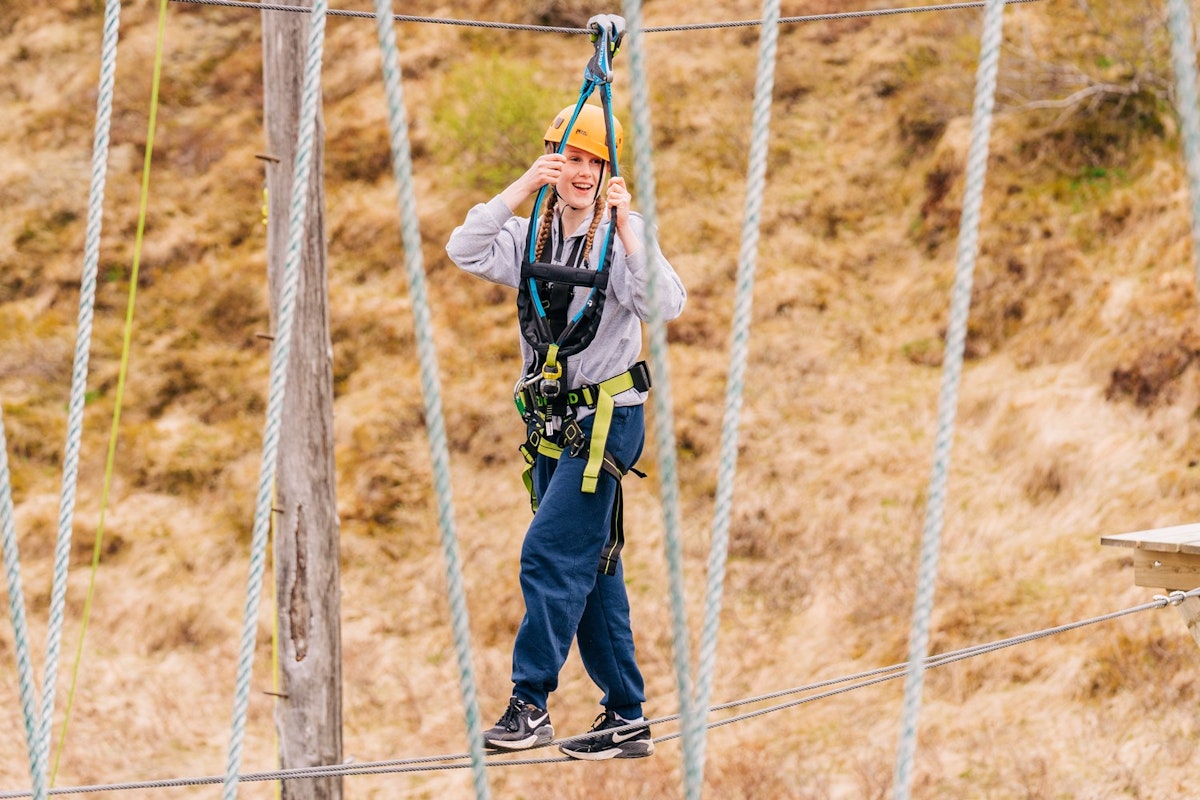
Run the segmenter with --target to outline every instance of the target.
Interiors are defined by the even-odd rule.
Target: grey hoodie
[[[687,296],[680,279],[655,243],[653,257],[648,259],[643,217],[632,212],[629,219],[643,245],[634,255],[626,255],[619,237],[613,236],[613,257],[605,304],[596,337],[584,351],[568,358],[567,375],[570,390],[622,374],[637,362],[642,348],[641,323],[651,316],[648,289],[651,272],[656,271],[655,301],[659,318],[666,322],[680,316]],[[462,225],[453,230],[445,249],[452,260],[460,269],[495,283],[517,288],[530,219],[514,215],[500,196],[472,208]],[[606,218],[599,226],[587,267],[595,270],[610,221]],[[618,407],[644,403],[646,394],[631,389],[614,396]],[[586,237],[590,216],[571,234],[561,252],[572,252],[573,239]],[[587,288],[576,289],[568,313],[576,314],[589,294]],[[519,336],[523,359],[526,366],[534,363],[533,349]],[[549,253],[560,253],[558,224],[553,225]],[[589,412],[581,409],[580,418]]]

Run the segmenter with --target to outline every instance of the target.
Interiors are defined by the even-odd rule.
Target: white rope
[[[270,383],[251,550],[250,566],[236,679],[232,731],[223,789],[223,800],[232,800],[237,796],[238,777],[243,747],[262,587],[272,510],[272,499],[293,326],[307,216],[308,187],[314,158],[316,121],[321,89],[321,74],[326,15],[326,0],[314,0],[305,65],[293,175],[287,246],[270,371]]]
[[[938,421],[909,646],[909,670],[907,674],[896,763],[894,788],[896,800],[909,800],[925,665],[946,497],[946,488],[965,345],[973,277],[978,251],[978,238],[1003,28],[1004,0],[988,0],[983,23],[980,61],[978,65],[971,138],[966,171],[966,184],[958,243],[956,277],[952,294],[949,327],[946,340]]]
[[[660,499],[664,525],[664,547],[666,552],[673,635],[673,661],[680,707],[686,731],[694,730],[696,711],[691,689],[690,643],[685,598],[676,447],[665,322],[659,316],[655,299],[658,290],[657,270],[651,270],[647,293],[652,314],[647,322],[651,370],[655,383],[652,399],[655,439],[660,469]],[[646,252],[655,252],[657,216],[651,120],[640,0],[624,0],[623,9],[627,27],[626,42],[630,57],[634,166],[638,179],[637,194],[640,211],[645,221]],[[683,740],[684,754],[693,754],[696,738],[689,731]],[[703,773],[685,773],[685,785],[698,787]],[[692,755],[685,761],[694,766],[697,759]]]
[[[413,168],[401,73],[390,0],[376,0],[377,32],[381,50],[393,167],[401,216],[406,271],[410,289],[430,452],[433,469],[454,643],[460,676],[460,692],[466,716],[467,737],[477,800],[485,800],[489,796],[477,694],[472,662],[468,609],[455,527],[449,456],[440,388],[439,375],[413,180]]]
[[[38,741],[43,766],[48,767],[72,537],[83,421],[96,290],[114,91],[114,84],[121,5],[120,0],[106,0],[102,41],[87,227],[78,308],[76,345],[69,404],[67,441],[64,450],[63,475],[49,616],[43,693]]]
[[[752,127],[742,231],[731,338],[730,361],[726,390],[717,485],[708,568],[706,597],[699,652],[694,725],[697,745],[690,754],[697,761],[688,765],[685,775],[703,772],[706,746],[706,719],[712,694],[736,472],[740,418],[748,353],[761,215],[765,186],[780,10],[780,0],[764,0],[755,91],[752,113]],[[687,797],[700,798],[699,785]]]
[[[0,539],[6,576],[10,615],[14,631],[14,645],[18,676],[19,694],[25,728],[26,742],[35,797],[45,796],[45,770],[40,758],[41,752],[37,739],[39,727],[35,697],[34,677],[30,660],[27,618],[22,585],[9,464],[2,411],[0,411]]]
[[[1200,293],[1200,110],[1198,106],[1197,75],[1190,3],[1186,0],[1168,0],[1168,25],[1170,33],[1172,59],[1176,88],[1176,106],[1181,122],[1186,165],[1191,201],[1191,229],[1192,233],[1194,270],[1196,277],[1196,290]]]

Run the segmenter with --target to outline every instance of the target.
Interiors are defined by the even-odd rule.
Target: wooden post
[[[342,710],[339,545],[334,466],[332,349],[328,316],[323,165],[324,124],[318,103],[312,171],[308,187],[307,225],[304,240],[276,477],[275,568],[279,641],[280,684],[275,716],[279,740],[280,765],[283,769],[342,763]],[[273,329],[277,314],[286,249],[304,62],[310,22],[307,14],[264,11],[263,18],[264,108],[268,153],[268,259]],[[341,800],[341,777],[283,782],[282,797],[288,800]]]
[[[1188,597],[1180,604],[1179,609],[1194,639],[1200,646],[1200,598],[1194,597]]]
[[[1161,588],[1169,592],[1188,592],[1200,586],[1200,523],[1101,537],[1101,544],[1134,548],[1134,585],[1151,588]],[[1178,607],[1193,637],[1200,646],[1200,597],[1185,597]]]

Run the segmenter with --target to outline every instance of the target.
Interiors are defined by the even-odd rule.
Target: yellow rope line
[[[122,403],[130,354],[135,303],[148,203],[150,173],[154,143],[165,36],[165,26],[168,0],[160,0],[155,58],[154,62],[147,139],[142,179],[138,221],[134,249],[117,389],[106,462],[96,538],[94,543],[89,584],[84,606],[80,634],[65,707],[64,718],[50,781],[53,787],[62,756],[81,665],[85,635],[90,618],[103,542],[104,522],[111,488]]]

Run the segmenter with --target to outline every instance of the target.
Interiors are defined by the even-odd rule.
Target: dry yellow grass
[[[1170,109],[1160,13],[1112,1],[1049,0],[1007,12],[1008,36],[950,484],[931,645],[941,652],[1140,604],[1152,593],[1134,587],[1128,554],[1100,549],[1100,535],[1195,520],[1200,508],[1196,303],[1182,161]],[[714,701],[723,702],[897,662],[905,657],[927,487],[968,132],[979,14],[970,12],[788,27],[782,31],[752,339]],[[175,3],[169,11],[162,107],[127,398],[94,611],[58,785],[218,774],[224,769],[266,381],[266,285],[261,224],[262,145],[258,15]],[[343,591],[346,754],[361,761],[464,750],[454,664],[373,31],[369,21],[330,19],[324,85]],[[578,39],[404,25],[401,39],[468,597],[483,715],[496,714],[507,696],[509,647],[521,613],[515,563],[528,509],[521,491],[509,397],[517,350],[511,295],[457,273],[441,252],[447,233],[485,192],[476,173],[515,174],[538,147],[508,154],[450,136],[445,120],[464,100],[555,109],[574,96],[587,47]],[[927,677],[915,790],[919,798],[1195,797],[1197,650],[1174,611],[1154,611],[936,670]],[[0,24],[0,384],[35,656],[40,673],[82,247],[100,33],[99,3],[10,0]],[[649,37],[661,241],[691,291],[688,310],[671,328],[671,379],[677,428],[690,620],[700,621],[758,35],[751,29]],[[881,798],[890,796],[901,689],[892,682],[711,732],[705,795],[718,798]],[[143,153],[156,6],[143,0],[124,9],[88,410],[64,651],[66,673],[78,635],[114,396]],[[627,572],[653,716],[676,711],[663,533],[652,479],[629,486]],[[680,797],[682,761],[678,739],[645,762],[491,770],[493,797]],[[245,769],[273,767],[269,594],[262,613]],[[0,625],[0,725],[11,732],[0,757],[0,787],[27,784],[10,625]],[[347,778],[347,798],[469,798],[465,772]],[[597,12],[581,2],[458,2],[455,17],[577,24]],[[597,710],[595,692],[573,657],[551,706],[559,732],[584,730]],[[756,3],[660,0],[647,8],[647,24],[757,17]],[[1067,96],[1080,75],[1140,91],[1068,110],[1022,111],[1021,103]],[[785,15],[844,10],[842,2],[789,2]],[[491,86],[479,65],[509,64],[519,79]],[[617,103],[627,108],[628,76],[618,58]],[[272,786],[246,785],[241,797],[273,798]],[[437,3],[416,2],[404,13],[446,13]],[[207,788],[141,794],[194,797]]]

